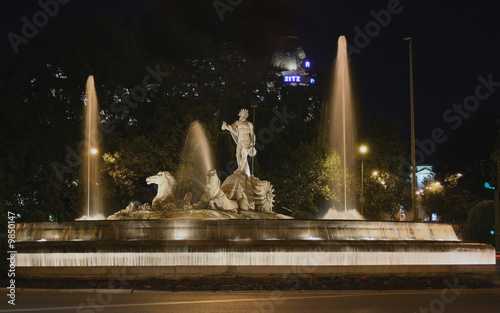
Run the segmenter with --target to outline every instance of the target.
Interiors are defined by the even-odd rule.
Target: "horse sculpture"
[[[220,185],[220,181],[214,168],[207,172],[207,184],[205,189],[205,193],[200,200],[200,202],[193,206],[197,209],[201,209],[224,210],[228,211],[237,212],[238,210],[238,202],[233,200],[228,199],[227,195],[221,190]]]
[[[166,205],[170,203],[175,203],[176,200],[174,194],[176,183],[175,178],[167,171],[160,171],[155,175],[147,177],[146,181],[148,185],[150,184],[154,184],[158,185],[158,190],[156,195],[152,202],[152,206],[154,210],[158,210],[163,208]]]

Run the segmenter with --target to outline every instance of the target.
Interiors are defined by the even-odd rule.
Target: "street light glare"
[[[362,153],[366,153],[367,151],[367,147],[365,146],[361,146],[360,149],[361,154]]]
[[[97,155],[98,150],[96,148],[92,148],[90,152],[95,155],[96,153]]]
[[[378,175],[378,171],[374,171],[372,174],[372,175],[377,176]]]

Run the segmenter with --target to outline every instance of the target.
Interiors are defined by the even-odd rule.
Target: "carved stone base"
[[[241,210],[254,210],[259,211],[272,212],[274,193],[273,195],[274,190],[271,184],[267,181],[262,181],[253,176],[248,177],[247,175],[241,172],[236,172],[228,177],[227,177],[221,187],[222,191],[226,194],[229,199],[237,201]]]
[[[271,212],[243,211],[236,212],[213,210],[196,210],[192,209],[190,210],[166,210],[159,211],[139,210],[124,214],[119,214],[117,213],[112,215],[107,218],[109,220],[123,220],[146,219],[190,219],[194,220],[209,219],[292,219],[291,217],[284,215]]]

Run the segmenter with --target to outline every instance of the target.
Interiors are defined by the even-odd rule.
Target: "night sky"
[[[221,23],[211,0],[178,1],[183,16],[178,18],[193,30],[220,40],[236,42],[261,63],[269,62],[274,48],[281,36],[297,35],[307,55],[314,65],[332,65],[335,56],[337,40],[340,35],[345,35],[349,44],[359,49],[351,55],[351,67],[357,95],[361,103],[365,117],[380,112],[392,118],[401,118],[403,122],[403,139],[409,140],[410,125],[409,96],[408,42],[402,39],[409,36],[413,37],[416,121],[417,139],[429,138],[433,129],[438,128],[451,131],[450,127],[456,125],[456,113],[449,114],[447,119],[442,116],[456,103],[460,104],[468,97],[474,95],[481,75],[484,79],[500,83],[500,4],[496,1],[438,1],[434,0],[368,1],[304,1],[264,0],[260,1],[244,0],[230,12],[225,12]],[[138,26],[145,31],[163,26],[162,17],[168,14],[172,1],[93,1],[73,0],[60,7],[60,11],[49,23],[48,28],[63,20],[95,19],[99,15],[109,15],[120,25]],[[9,48],[7,34],[12,31],[19,33],[22,16],[31,17],[39,8],[36,1],[4,0],[2,4],[1,20],[2,48]],[[479,101],[479,109],[499,113],[500,87],[493,84],[492,90],[482,89],[484,100]],[[380,11],[389,12],[388,6],[393,12],[385,26],[376,21],[373,12],[380,16]],[[364,47],[355,44],[356,35],[361,31],[366,35],[368,25],[372,36],[365,37]],[[466,119],[473,119],[475,110]],[[382,13],[386,22],[387,14]]]

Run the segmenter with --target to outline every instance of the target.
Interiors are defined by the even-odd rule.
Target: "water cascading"
[[[464,243],[459,241],[451,226],[444,224],[371,221],[310,220],[192,220],[161,219],[159,220],[107,221],[20,224],[16,225],[16,236],[19,248],[15,263],[20,269],[30,267],[37,269],[37,273],[54,271],[49,267],[63,267],[80,268],[82,275],[87,275],[88,267],[135,267],[139,269],[144,266],[293,266],[389,266],[495,264],[495,248],[486,244]]]
[[[206,133],[201,123],[195,120],[190,126],[182,151],[179,167],[176,174],[177,184],[176,197],[182,199],[188,191],[193,193],[193,203],[199,200],[203,194],[206,183],[206,176],[208,171],[214,168],[212,152],[210,146]]]
[[[341,203],[336,205],[336,209],[346,212],[351,209],[355,209],[355,195],[352,181],[349,177],[354,174],[355,162],[355,156],[356,128],[350,77],[347,44],[345,36],[340,36],[338,40],[338,47],[337,56],[332,76],[331,94],[327,106],[327,118],[329,121],[327,133],[330,146],[334,148],[340,156],[342,163],[342,186],[334,186],[335,195],[340,195]]]
[[[85,138],[84,157],[82,169],[82,174],[85,191],[85,197],[84,202],[85,204],[83,216],[87,219],[97,219],[98,216],[103,216],[99,187],[99,165],[100,161],[99,154],[99,110],[94,81],[94,77],[90,75],[86,83],[85,102],[85,124],[84,128]]]

